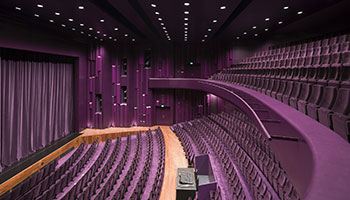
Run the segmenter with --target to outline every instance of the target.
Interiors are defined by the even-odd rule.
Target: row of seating
[[[12,191],[5,194],[0,199],[106,199],[141,199],[144,194],[144,191],[148,190],[149,199],[155,197],[156,200],[159,196],[162,184],[164,173],[165,152],[163,135],[160,129],[153,132],[149,130],[146,134],[137,133],[136,137],[130,135],[125,138],[120,137],[113,141],[108,139],[104,142],[98,142],[98,139],[88,146],[85,142],[58,160],[55,160],[30,178],[16,186]],[[154,183],[152,186],[145,183]],[[155,140],[157,145],[153,145]]]
[[[227,180],[227,187],[219,184],[220,188],[229,188],[230,191],[224,191],[225,195],[232,195],[231,199],[300,199],[297,193],[279,162],[272,152],[266,140],[249,119],[242,112],[234,111],[233,114],[229,113],[223,113],[216,115],[212,115],[188,122],[177,124],[172,127],[182,143],[190,143],[192,149],[201,149],[199,146],[204,144],[207,151],[210,155],[215,155],[219,162],[214,164],[219,166],[222,170],[221,172]],[[196,150],[192,150],[192,152],[200,153]],[[186,154],[189,152],[185,149]]]

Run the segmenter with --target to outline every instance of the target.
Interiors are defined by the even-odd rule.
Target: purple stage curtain
[[[73,129],[73,64],[47,58],[40,60],[40,58],[30,59],[28,55],[21,57],[23,54],[7,56],[0,52],[0,104],[1,112],[0,116],[1,146],[1,160],[0,173],[4,167],[6,167],[26,157],[37,150],[42,148],[54,141],[70,133]]]

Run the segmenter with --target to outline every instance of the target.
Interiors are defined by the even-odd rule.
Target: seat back
[[[309,103],[317,105],[320,103],[322,95],[323,95],[323,91],[324,87],[320,85],[315,84],[315,85],[312,86],[312,89],[308,102]]]
[[[301,86],[301,90],[299,96],[300,97],[297,99],[302,100],[306,101],[309,97],[312,90],[311,84],[302,84]]]
[[[330,109],[333,105],[334,104],[337,92],[336,88],[331,86],[327,86],[325,89],[324,93],[323,94],[320,102],[320,106],[326,108]]]
[[[333,107],[332,110],[335,112],[340,113],[346,115],[349,113],[350,109],[350,89],[344,88],[340,88],[338,92],[338,94]]]

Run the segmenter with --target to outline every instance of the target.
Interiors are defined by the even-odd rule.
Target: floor
[[[164,179],[160,196],[160,200],[175,200],[176,196],[176,184],[177,168],[186,168],[188,165],[183,149],[179,140],[175,134],[171,130],[169,126],[160,126],[161,129],[164,135],[165,145],[165,170]],[[154,126],[152,127],[142,127],[120,128],[94,129],[86,129],[82,132],[84,136],[92,135],[96,135],[110,133],[126,132],[133,131],[145,131],[149,129],[154,129],[158,126]]]

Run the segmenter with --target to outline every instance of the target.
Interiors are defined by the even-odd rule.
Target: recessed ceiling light
[[[21,10],[21,8],[19,7],[15,7],[16,10]]]
[[[45,7],[43,5],[39,4],[38,3],[37,7],[41,8]]]
[[[69,19],[67,20],[71,22],[75,21],[71,18]]]
[[[189,14],[189,11],[184,11],[184,14]]]
[[[116,31],[119,29],[117,27],[113,29]]]
[[[114,39],[111,37],[109,37],[109,39]]]
[[[212,29],[208,28],[209,33]]]
[[[185,21],[189,20],[187,19],[189,18],[184,18]]]
[[[164,23],[160,23],[160,25],[164,26]]]
[[[156,16],[157,15],[161,14],[159,12],[155,12]]]
[[[166,28],[167,27],[163,27],[161,28],[165,30]]]
[[[84,8],[84,6],[78,6],[78,9],[83,10]]]
[[[91,27],[88,29],[91,31],[94,29]]]
[[[186,30],[188,30],[188,27],[183,28]]]
[[[100,39],[100,41],[103,41],[103,39]]]
[[[34,14],[35,17],[39,17],[39,15],[38,14]]]
[[[240,37],[236,37],[236,39],[240,39]]]
[[[84,25],[85,24],[81,24],[79,25],[83,27]]]
[[[282,24],[284,22],[280,21],[279,20],[278,24]]]
[[[52,23],[55,21],[51,19],[48,21]]]
[[[55,12],[55,15],[59,16],[61,14],[59,12]]]
[[[188,33],[188,31],[184,31],[184,33]]]
[[[244,35],[248,34],[246,33],[248,32],[243,32]]]
[[[89,37],[91,37],[91,34],[88,34]]]
[[[162,21],[162,18],[158,18],[159,21]]]
[[[299,15],[304,13],[302,12],[304,11],[300,11],[296,13]]]
[[[283,9],[286,10],[290,8],[288,6],[284,6]]]
[[[62,27],[66,27],[66,25],[64,24],[61,25]]]
[[[101,31],[97,31],[98,35],[100,32]]]
[[[186,6],[189,6],[191,4],[187,2],[183,4]]]
[[[94,38],[97,39],[96,35]]]
[[[104,34],[102,35],[105,37],[108,35]]]
[[[187,24],[189,23],[184,23],[185,26],[189,25]]]
[[[271,19],[269,18],[265,18],[265,21],[269,21]]]
[[[258,34],[254,34],[254,36],[258,36]]]
[[[205,38],[209,36],[208,35],[204,35]]]
[[[73,28],[71,29],[74,31],[77,29]]]
[[[117,41],[117,39],[114,39],[114,41]]]
[[[268,31],[270,29],[266,28],[265,31]]]
[[[123,35],[126,37],[129,35],[127,34]]]
[[[205,42],[204,38],[202,41],[203,42]]]
[[[134,37],[132,40],[133,41],[135,41]]]
[[[254,26],[251,28],[255,29],[258,27]]]
[[[167,30],[163,31],[166,33],[167,33]]]
[[[82,31],[79,33],[84,34],[84,32]]]
[[[222,10],[226,9],[226,6],[221,6],[220,9]]]
[[[187,37],[187,34],[184,34],[185,37]]]
[[[100,22],[103,23],[104,21],[104,19],[101,19]]]
[[[150,4],[152,5],[150,6],[155,8],[157,6],[154,4]]]
[[[215,19],[214,18],[213,23],[216,23],[218,21]]]

